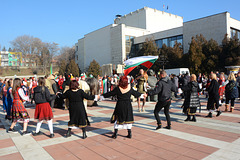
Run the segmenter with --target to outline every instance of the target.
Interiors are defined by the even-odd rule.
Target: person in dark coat
[[[187,114],[187,119],[184,121],[192,121],[196,122],[196,118],[195,114],[198,106],[199,108],[200,106],[200,101],[198,93],[199,92],[201,91],[198,84],[196,79],[196,75],[194,74],[192,74],[190,78],[190,83],[189,81],[188,85],[182,87],[182,89],[185,93],[186,92],[185,100],[186,102],[184,106],[183,107],[184,112]],[[192,115],[192,120],[191,118]]]
[[[159,115],[159,113],[163,107],[164,109],[164,113],[166,117],[167,121],[167,126],[164,128],[169,129],[171,129],[171,122],[169,113],[169,109],[171,104],[171,98],[172,92],[176,92],[177,88],[167,76],[167,75],[166,71],[161,71],[160,74],[160,79],[158,82],[156,87],[152,91],[148,91],[146,94],[150,96],[153,95],[158,94],[158,101],[155,107],[154,112],[155,117],[157,121],[157,128],[155,129],[160,129],[162,126],[161,121]]]
[[[114,133],[112,136],[112,138],[116,139],[117,137],[118,129],[126,129],[128,130],[128,134],[127,137],[130,138],[132,137],[131,129],[134,122],[133,111],[131,101],[131,95],[132,95],[137,98],[141,97],[141,93],[137,92],[138,91],[133,90],[128,81],[128,79],[126,76],[122,76],[119,81],[119,82],[118,86],[111,91],[102,95],[105,99],[106,98],[113,96],[117,96],[117,101],[115,109],[111,118],[111,123],[114,123]]]
[[[222,112],[220,111],[219,104],[219,97],[220,99],[219,92],[219,88],[220,86],[217,80],[217,77],[215,73],[212,73],[210,77],[211,79],[211,81],[209,87],[207,89],[209,97],[208,99],[207,108],[209,110],[209,114],[206,117],[212,118],[212,112],[215,110],[217,110],[217,115],[215,116],[219,116]]]
[[[235,79],[234,73],[230,73],[229,78],[228,76],[228,81],[229,81],[225,88],[226,103],[226,107],[225,111],[228,111],[229,105],[229,101],[231,101],[231,104],[230,111],[231,113],[234,109],[234,104],[235,98],[238,98],[239,97],[238,88],[238,83],[236,81],[236,77]]]
[[[69,100],[69,112],[70,120],[68,123],[68,130],[66,136],[66,137],[70,137],[71,135],[71,129],[82,128],[83,134],[83,139],[87,138],[86,131],[86,127],[91,125],[90,124],[84,105],[83,100],[84,98],[90,100],[98,99],[97,97],[93,95],[91,96],[85,93],[82,89],[78,89],[79,87],[78,81],[74,80],[70,82],[69,90],[68,90],[63,94],[62,95],[59,91],[58,94],[58,96],[63,99],[68,98]]]
[[[45,79],[42,77],[40,77],[38,81],[38,86],[34,88],[33,98],[36,104],[34,118],[38,120],[38,121],[35,134],[34,132],[33,135],[34,136],[41,135],[40,128],[43,121],[43,120],[47,121],[49,128],[50,134],[50,138],[52,138],[54,137],[53,128],[53,121],[52,123],[53,115],[52,110],[50,105],[48,102],[52,100],[48,89],[45,85]]]

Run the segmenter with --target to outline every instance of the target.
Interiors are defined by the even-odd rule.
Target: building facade
[[[226,33],[230,37],[237,35],[240,39],[240,21],[234,19],[230,17],[230,13],[226,12],[190,21],[184,23],[182,17],[151,8],[145,7],[136,11],[123,16],[119,16],[115,19],[113,24],[107,26],[87,34],[76,43],[76,55],[75,59],[81,70],[86,71],[91,61],[94,59],[102,66],[104,64],[111,64],[115,65],[122,64],[124,60],[125,60],[132,56],[139,50],[146,39],[154,39],[158,47],[161,48],[163,44],[172,47],[174,46],[175,42],[181,43],[185,54],[188,52],[189,46],[192,37],[201,34],[208,40],[213,39],[217,41],[220,45]]]
[[[22,52],[12,52],[4,51],[0,51],[0,66],[22,66]]]

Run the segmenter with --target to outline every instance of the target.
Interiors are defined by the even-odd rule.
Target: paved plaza
[[[186,116],[182,114],[181,106],[184,101],[180,100],[172,101],[170,112],[172,123],[172,130],[165,129],[155,130],[156,126],[156,122],[153,113],[153,109],[156,103],[147,102],[146,107],[146,112],[137,113],[137,103],[133,101],[134,115],[135,122],[132,129],[133,133],[132,139],[126,138],[127,130],[120,130],[119,135],[117,139],[111,139],[113,129],[113,125],[109,123],[116,102],[110,101],[105,101],[99,102],[99,107],[88,107],[88,113],[91,126],[87,128],[87,139],[82,139],[82,130],[73,130],[72,137],[64,138],[67,130],[68,111],[55,109],[54,116],[54,128],[55,138],[49,138],[49,132],[47,123],[43,123],[41,130],[44,134],[35,137],[31,135],[21,136],[22,124],[18,124],[16,128],[19,132],[17,133],[6,133],[6,129],[10,127],[10,123],[4,119],[3,111],[1,106],[0,125],[0,160],[18,160],[22,159],[31,160],[46,160],[50,159],[65,160],[85,159],[89,160],[116,159],[126,160],[131,159],[144,159],[148,160],[161,159],[185,160],[192,159],[220,160],[231,159],[235,160],[240,159],[240,103],[237,103],[233,113],[225,112],[219,117],[209,118],[204,118],[207,114],[206,107],[206,99],[201,99],[202,109],[201,113],[197,112],[197,122],[184,122]],[[30,131],[35,131],[37,121],[33,119],[34,115],[34,107],[27,108],[31,118],[28,129]],[[164,127],[166,124],[165,117],[162,111],[160,115]]]

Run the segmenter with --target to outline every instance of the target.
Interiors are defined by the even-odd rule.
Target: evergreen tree
[[[228,38],[226,34],[225,37],[222,42],[222,50],[220,58],[220,62],[221,66],[219,66],[223,69],[226,66],[231,66],[240,65],[240,42],[236,35],[232,38]]]
[[[191,73],[196,73],[196,74],[201,72],[201,66],[200,68],[202,61],[204,61],[206,57],[203,53],[202,50],[202,46],[206,41],[203,36],[196,36],[196,38],[194,37],[192,37],[192,42],[191,40],[190,47],[188,52],[189,68]]]
[[[221,70],[219,66],[219,58],[221,51],[221,49],[218,44],[215,40],[212,39],[207,42],[205,42],[202,46],[202,51],[206,58],[205,59],[202,63],[201,68],[201,72],[204,73],[209,73],[214,70],[214,71],[219,70]]]
[[[150,55],[157,56],[159,55],[159,51],[157,46],[154,40],[152,39],[150,39],[146,38],[145,42],[144,42],[142,47],[138,54],[138,56],[146,56]]]
[[[88,75],[92,74],[94,77],[98,77],[96,76],[101,75],[101,69],[99,63],[95,60],[93,60],[90,64],[88,68]]]
[[[74,77],[79,77],[79,68],[74,59],[73,59],[67,64],[66,68],[66,72],[68,73],[72,73]]]

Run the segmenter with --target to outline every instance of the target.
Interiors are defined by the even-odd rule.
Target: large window
[[[171,38],[170,39],[170,47],[172,47],[172,49],[177,41],[177,37],[173,37]]]
[[[239,40],[240,38],[240,30],[239,30],[232,28],[231,29],[231,38],[234,38],[235,35]]]
[[[129,54],[133,52],[134,52],[133,41],[134,43],[134,37],[132,36],[127,36],[129,35],[125,36],[125,40],[126,50],[126,58],[128,59],[129,58]]]

